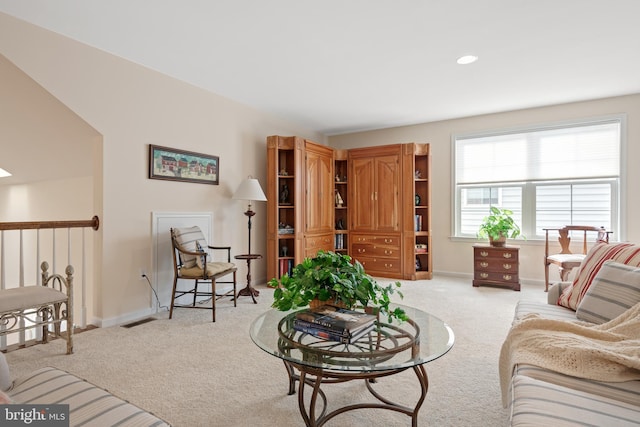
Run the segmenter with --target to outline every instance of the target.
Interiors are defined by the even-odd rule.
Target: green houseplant
[[[514,212],[508,209],[502,209],[491,205],[491,213],[483,219],[477,234],[479,238],[489,238],[490,244],[494,246],[504,246],[507,238],[515,238],[519,236],[521,232],[519,227],[515,222],[512,216]]]
[[[378,284],[372,277],[365,273],[364,268],[357,260],[353,262],[350,256],[329,251],[319,251],[314,258],[307,258],[301,263],[294,267],[290,276],[286,274],[278,281],[275,277],[269,281],[268,285],[275,288],[272,307],[284,311],[306,307],[315,299],[327,304],[341,305],[347,308],[372,307],[379,310],[380,314],[388,316],[389,323],[393,318],[406,321],[407,317],[403,309],[397,308],[389,310],[390,297],[395,291],[402,297],[402,293],[396,289],[401,286],[400,282],[395,282],[384,287]]]

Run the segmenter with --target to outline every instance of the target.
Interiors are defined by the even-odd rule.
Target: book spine
[[[338,326],[331,322],[320,321],[312,320],[300,319],[296,319],[296,321],[301,322],[305,322],[306,325],[315,327],[328,330],[333,332],[338,333],[345,335],[349,335],[349,329],[344,327]]]
[[[339,334],[329,330],[312,326],[301,325],[295,322],[294,323],[293,328],[298,331],[326,340],[335,341],[342,343],[349,344],[350,342],[350,337]]]
[[[329,324],[317,323],[301,319],[294,319],[294,328],[297,324],[301,327],[311,328],[328,332],[334,334],[342,336],[348,336],[350,335],[348,330],[344,328],[336,328]]]

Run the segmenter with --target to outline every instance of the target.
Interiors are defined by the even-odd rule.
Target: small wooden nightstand
[[[473,246],[474,248],[474,275],[473,286],[490,285],[505,287],[509,287],[516,291],[520,291],[519,272],[519,247],[513,246],[496,247],[488,245],[477,244]]]

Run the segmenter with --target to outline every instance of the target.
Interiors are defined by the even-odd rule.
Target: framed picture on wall
[[[156,179],[219,185],[219,157],[188,151],[154,145],[149,145],[149,179]]]

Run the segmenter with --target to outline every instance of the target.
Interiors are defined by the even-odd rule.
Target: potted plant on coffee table
[[[402,321],[407,319],[406,313],[400,308],[390,309],[390,296],[396,292],[402,298],[402,293],[396,289],[401,286],[400,282],[392,283],[386,286],[382,286],[366,273],[361,263],[345,254],[340,254],[329,251],[319,251],[314,258],[307,258],[293,268],[291,275],[286,274],[278,280],[274,278],[269,281],[268,285],[275,288],[272,307],[282,311],[326,304],[336,305],[350,309],[355,309],[361,307],[371,307],[382,315],[387,315],[390,324],[394,318]]]
[[[516,238],[521,234],[521,230],[512,217],[513,211],[493,206],[491,206],[491,213],[483,219],[477,234],[478,238],[489,238],[490,244],[493,246],[500,247],[505,246],[507,238]]]

